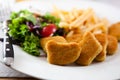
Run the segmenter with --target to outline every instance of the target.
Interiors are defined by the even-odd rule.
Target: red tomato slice
[[[43,36],[41,37],[46,37],[51,36],[55,31],[56,33],[57,28],[55,24],[50,24],[46,26],[40,31],[40,34]]]

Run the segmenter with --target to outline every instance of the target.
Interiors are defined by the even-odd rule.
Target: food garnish
[[[15,40],[13,41],[19,42],[20,45],[23,49],[24,50],[29,53],[35,56],[39,56],[40,54],[39,50],[40,48],[40,44],[39,42],[40,38],[45,37],[56,35],[59,35],[59,29],[61,30],[61,28],[59,28],[58,23],[59,23],[60,19],[56,18],[53,16],[49,14],[48,13],[43,16],[41,15],[37,16],[33,15],[35,14],[27,10],[22,10],[18,12],[12,12],[11,17],[11,19],[8,24],[9,28],[10,28],[9,33],[12,37]],[[61,36],[61,33],[60,34]]]

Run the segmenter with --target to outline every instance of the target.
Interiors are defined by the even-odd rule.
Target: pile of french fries
[[[109,21],[105,18],[100,18],[95,14],[94,10],[90,8],[86,9],[81,9],[73,8],[72,10],[68,11],[63,10],[59,9],[55,6],[54,6],[52,14],[57,17],[61,19],[61,21],[59,25],[61,27],[65,28],[66,30],[70,30],[70,32],[68,34],[69,37],[71,35],[75,32],[71,30],[74,30],[75,28],[79,28],[82,29],[80,30],[84,32],[88,32],[90,31],[94,33],[108,33],[108,28],[107,28],[109,25]]]

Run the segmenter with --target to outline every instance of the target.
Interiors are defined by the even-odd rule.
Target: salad
[[[59,27],[58,25],[60,21],[60,19],[53,16],[49,13],[44,14],[46,15],[42,15],[34,13],[33,13],[27,10],[22,10],[18,12],[12,12],[11,17],[10,15],[11,19],[11,20],[8,21],[9,33],[14,41],[12,41],[22,47],[22,49],[30,54],[35,56],[39,56],[40,55],[40,51],[39,51],[41,47],[40,43],[40,39],[44,37],[53,36],[59,35],[62,36],[65,34],[64,29]]]

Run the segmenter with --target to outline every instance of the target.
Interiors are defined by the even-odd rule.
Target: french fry
[[[105,18],[102,19],[97,16],[94,12],[93,9],[89,8],[84,10],[80,9],[74,8],[70,11],[61,10],[59,9],[55,6],[54,7],[54,12],[52,12],[53,14],[54,15],[60,18],[61,19],[61,23],[60,21],[59,26],[66,29],[73,30],[74,28],[77,29],[75,28],[80,28],[83,33],[86,32],[90,32],[88,31],[95,33],[95,34],[98,33],[106,33],[108,32],[107,27],[109,23],[107,19]]]
[[[106,33],[107,35],[108,31],[108,28],[107,30],[106,24],[103,23],[105,22],[99,22],[99,23],[92,25],[94,24],[87,24],[87,30],[85,31],[89,30],[87,31],[92,31],[94,33]]]
[[[59,25],[61,28],[68,27],[69,27],[69,24],[66,22],[60,22]]]
[[[79,15],[79,11],[75,8],[74,7],[71,11],[71,12],[76,19]]]
[[[65,21],[65,17],[60,9],[58,9],[55,5],[53,9],[54,11],[57,15],[62,21]]]
[[[93,13],[92,9],[87,9],[85,12],[74,21],[70,24],[70,28],[79,27],[82,23],[83,25],[83,22],[87,20]]]
[[[99,28],[103,26],[105,24],[101,23],[97,23],[99,24],[95,24],[94,26],[87,28],[86,32],[92,32],[90,31],[97,29],[95,28]]]
[[[70,31],[67,35],[66,37],[69,37],[73,35],[74,31]]]

